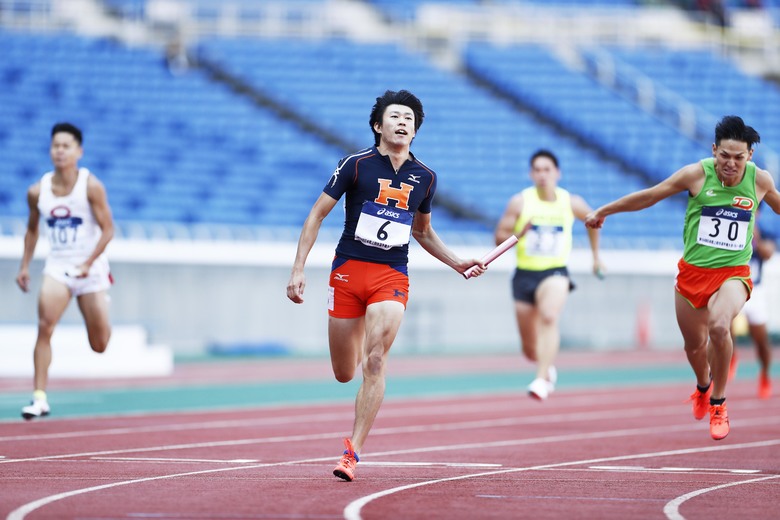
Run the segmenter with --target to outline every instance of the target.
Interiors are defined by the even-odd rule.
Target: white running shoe
[[[545,400],[548,396],[550,392],[550,382],[542,378],[535,378],[532,382],[528,387],[528,392],[529,396],[536,399],[541,401]]]
[[[22,417],[27,420],[30,420],[34,418],[41,417],[49,415],[50,411],[50,407],[47,401],[45,400],[34,399],[31,404],[22,408]]]

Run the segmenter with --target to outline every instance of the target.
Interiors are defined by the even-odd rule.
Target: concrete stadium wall
[[[137,242],[116,240],[109,249],[116,284],[111,291],[113,324],[144,325],[152,343],[169,345],[178,354],[200,354],[213,344],[247,345],[257,349],[284,350],[303,355],[325,355],[327,351],[326,287],[329,264],[333,251],[334,243],[317,244],[309,257],[304,305],[295,305],[286,298],[286,287],[296,244],[268,244]],[[562,348],[609,349],[628,349],[640,346],[659,349],[682,348],[673,310],[673,280],[679,252],[638,253],[607,251],[601,254],[609,270],[605,280],[599,280],[589,272],[589,253],[575,250],[570,267],[577,287],[568,301],[561,324]],[[409,306],[393,351],[415,353],[513,352],[519,348],[510,290],[511,253],[497,260],[483,277],[467,281],[414,246],[410,262],[411,285]],[[41,281],[43,246],[32,265],[33,290],[24,295],[14,283],[22,248],[20,239],[7,239],[0,247],[0,324],[36,324],[36,295]],[[452,247],[459,255],[479,257],[487,250],[487,246]],[[776,262],[769,263],[765,282],[776,288],[780,279]],[[76,303],[69,306],[62,323],[81,323]],[[770,306],[777,308],[778,290],[771,290]],[[639,336],[643,323],[648,335],[643,339]],[[769,328],[778,330],[777,315]]]

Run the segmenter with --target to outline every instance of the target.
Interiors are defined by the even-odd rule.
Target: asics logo
[[[335,272],[333,279],[335,281],[348,282],[348,274],[336,273]]]
[[[709,189],[706,191],[706,195],[710,197],[716,196],[717,195],[714,191],[713,189]]]
[[[722,216],[732,218],[736,218],[738,217],[738,213],[736,212],[723,209],[720,209],[716,212],[716,216]]]
[[[400,213],[396,212],[394,212],[386,208],[382,208],[377,212],[377,216],[386,215],[389,217],[394,218],[400,218]]]

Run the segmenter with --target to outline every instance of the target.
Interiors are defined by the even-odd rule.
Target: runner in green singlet
[[[686,354],[697,380],[696,389],[691,396],[694,417],[699,421],[709,412],[711,437],[716,440],[724,439],[729,433],[729,422],[725,401],[729,368],[733,347],[730,325],[750,296],[752,289],[749,264],[755,211],[763,199],[773,211],[780,214],[780,196],[771,174],[752,163],[753,145],[761,141],[758,132],[737,116],[725,116],[716,126],[711,158],[685,166],[657,185],[625,196],[599,208],[587,217],[586,226],[599,229],[607,216],[617,213],[645,209],[670,196],[685,191],[689,194],[683,234],[684,250],[675,284],[675,304],[677,320],[683,337]]]

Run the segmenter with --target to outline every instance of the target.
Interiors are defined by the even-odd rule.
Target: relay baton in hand
[[[482,263],[486,265],[489,264],[501,255],[513,247],[518,241],[518,237],[513,234],[503,242],[488,253],[482,258]],[[469,279],[472,275],[477,266],[472,266],[463,273],[464,278]]]

